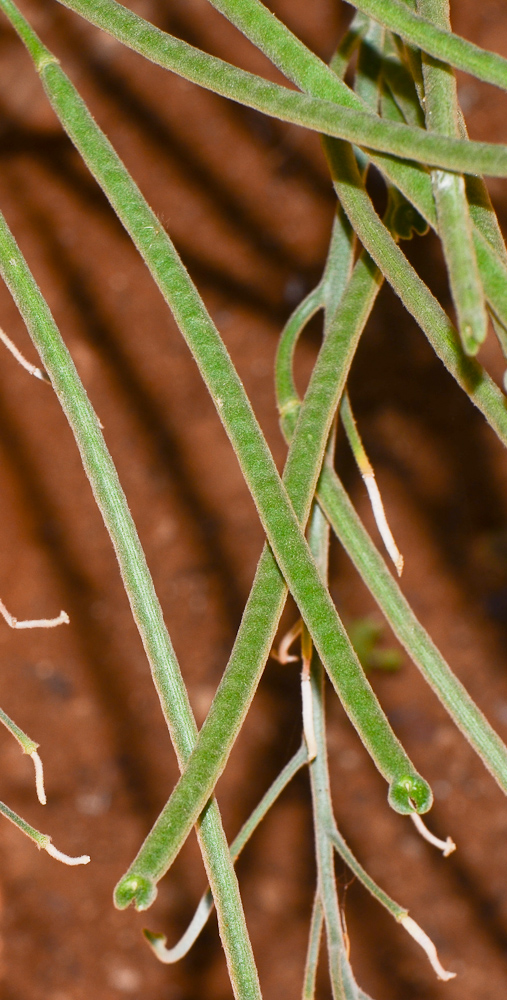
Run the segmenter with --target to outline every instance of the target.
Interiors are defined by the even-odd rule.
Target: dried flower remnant
[[[342,421],[351,449],[367,490],[374,516],[381,538],[390,557],[395,566],[398,576],[402,575],[404,564],[404,559],[397,546],[387,520],[383,503],[372,466],[368,458],[353,415],[347,390],[341,404],[340,413]]]
[[[423,949],[426,953],[432,966],[438,978],[445,981],[455,978],[456,974],[445,970],[441,964],[437,954],[436,948],[433,942],[429,937],[422,929],[410,916],[407,915],[400,918],[399,922],[405,929]]]
[[[0,339],[10,352],[23,368],[36,378],[50,384],[50,380],[46,372],[42,369],[32,364],[26,359],[6,333],[0,327]]]
[[[73,866],[87,864],[91,861],[89,855],[84,855],[77,857],[70,856],[60,851],[53,846],[50,836],[42,833],[30,825],[21,817],[12,810],[4,803],[0,801],[0,813],[4,816],[35,843],[39,849],[43,849],[55,859],[67,865]]]
[[[442,851],[444,857],[447,857],[456,850],[456,845],[449,836],[444,841],[437,837],[427,828],[419,814],[414,812],[410,816],[419,834],[428,842],[437,848]]]
[[[37,619],[19,620],[11,614],[0,599],[0,613],[9,626],[14,629],[51,628],[56,627],[62,624],[69,624],[69,617],[65,611],[61,611],[57,617],[48,619]]]
[[[282,664],[296,662],[301,658],[302,663],[301,682],[303,729],[308,752],[308,763],[315,759],[317,752],[313,720],[313,700],[310,673],[312,650],[312,643],[311,638],[302,620],[300,618],[281,639],[277,651],[273,650],[270,656]],[[301,656],[294,655],[289,652],[291,645],[301,635]]]

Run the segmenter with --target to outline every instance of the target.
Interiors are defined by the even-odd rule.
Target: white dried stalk
[[[441,964],[434,943],[422,929],[409,915],[400,917],[399,922],[404,928],[423,949],[427,955],[431,965],[439,979],[446,981],[455,978],[456,974],[445,970]]]
[[[0,599],[0,613],[9,626],[14,629],[50,628],[69,623],[69,617],[66,612],[62,611],[57,617],[49,619],[19,620],[11,615]]]
[[[35,777],[36,791],[39,802],[45,805],[47,801],[44,785],[43,765],[40,757],[37,751],[35,750],[30,753],[35,769]]]
[[[22,354],[16,346],[3,330],[0,327],[0,339],[8,349],[13,356],[23,368],[36,378],[42,381],[49,383],[50,381],[45,371],[31,364]]]
[[[415,813],[409,814],[419,834],[427,841],[442,851],[444,857],[448,856],[456,850],[456,845],[449,836],[444,841],[437,837],[427,828],[419,814]]]
[[[398,576],[402,575],[404,564],[404,559],[397,546],[387,520],[380,492],[376,481],[374,471],[370,465],[368,471],[361,470],[361,474],[369,496],[372,509],[378,529],[387,551],[397,570]]]
[[[77,857],[71,857],[55,848],[50,841],[42,848],[55,859],[69,866],[74,866],[88,864],[91,860],[89,856],[85,855]]]

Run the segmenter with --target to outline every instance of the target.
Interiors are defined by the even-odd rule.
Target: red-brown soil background
[[[187,959],[175,968],[159,966],[140,937],[143,925],[165,932],[172,943],[183,930],[206,882],[193,836],[146,914],[114,911],[111,893],[176,781],[176,762],[106,533],[92,499],[71,435],[50,388],[29,378],[5,351],[0,369],[1,597],[18,618],[70,613],[71,625],[52,632],[13,632],[1,623],[0,705],[38,742],[46,765],[47,808],[36,804],[31,764],[6,732],[1,735],[1,798],[71,853],[90,852],[93,862],[86,868],[64,869],[4,821],[0,822],[2,1000],[73,1000],[142,997],[146,1000],[220,1000],[231,996],[214,920]],[[137,254],[54,118],[24,49],[2,20],[0,39],[0,203],[44,291],[101,420],[131,506],[198,718],[202,722],[227,659],[262,545],[262,532],[230,447],[181,336]],[[168,228],[230,349],[280,468],[286,451],[277,424],[272,374],[277,337],[284,319],[321,273],[332,219],[334,199],[317,137],[221,100],[134,56],[49,0],[33,0],[22,7],[58,56]],[[385,787],[333,697],[329,697],[329,745],[337,816],[342,830],[369,871],[434,937],[445,965],[459,974],[448,984],[437,983],[423,955],[338,863],[337,870],[358,982],[378,1000],[498,1000],[507,986],[507,802],[406,656],[399,674],[372,674],[372,681],[402,741],[435,790],[432,828],[455,839],[459,849],[447,861],[418,839],[409,821],[388,810]],[[350,380],[353,403],[406,563],[402,589],[453,667],[500,733],[507,739],[507,458],[493,434],[446,372],[392,293],[384,288],[360,347]],[[304,773],[291,785],[241,858],[238,869],[265,999],[299,996],[315,872],[307,780]],[[232,837],[300,739],[298,673],[271,660],[218,792],[227,832]],[[137,0],[134,9],[160,26],[226,59],[279,80],[277,72],[203,0]],[[352,10],[331,0],[278,0],[272,7],[319,54],[328,60]],[[507,15],[502,0],[454,3],[454,30],[507,56]],[[507,140],[505,95],[462,77],[461,96],[473,138]],[[375,611],[372,601],[337,544],[332,553],[332,591],[346,623]],[[407,246],[410,257],[448,308],[449,298],[438,243],[430,237]],[[376,538],[364,490],[342,443],[337,460],[355,503]],[[6,290],[0,290],[0,324],[35,361],[26,333]],[[301,346],[299,375],[303,386],[318,347],[317,325]],[[483,361],[498,380],[503,366],[492,339],[483,350]],[[507,207],[506,182],[490,185],[505,229]],[[330,997],[323,966],[319,997]]]

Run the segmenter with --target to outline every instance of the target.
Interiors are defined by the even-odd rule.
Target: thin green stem
[[[474,239],[476,232],[491,247],[503,266],[507,270],[507,250],[497,217],[492,205],[490,196],[485,183],[482,178],[472,175],[467,175],[465,179],[467,195],[471,217],[474,224]],[[466,129],[463,122],[462,134],[466,135]]]
[[[44,777],[42,761],[37,751],[39,745],[30,738],[1,708],[0,710],[0,721],[10,732],[18,742],[24,753],[31,757],[34,766],[35,774],[35,783],[37,796],[41,804],[45,805],[47,800],[44,785]]]
[[[384,217],[384,222],[388,229],[396,240],[412,238],[414,232],[420,235],[426,235],[429,228],[429,223],[418,211],[414,204],[409,201],[398,187],[385,178],[385,182],[388,190],[388,207]],[[396,102],[384,75],[380,103],[382,117],[389,120],[405,121],[407,101],[403,112],[399,106],[404,104],[399,98]],[[388,60],[384,60],[383,67],[387,64]],[[434,221],[436,225],[436,214]],[[434,205],[432,209],[434,214]]]
[[[339,308],[346,316],[348,309],[353,308],[354,302],[363,300],[365,307],[365,317],[371,310],[378,290],[377,285],[378,272],[370,267],[367,259],[363,254],[362,264],[355,269],[354,282],[350,281],[354,249],[353,232],[343,211],[338,203],[324,275],[318,285],[293,312],[280,335],[275,364],[275,385],[278,409],[281,421],[290,416],[292,409],[297,410],[291,426],[294,430],[301,404],[293,376],[294,352],[303,329],[319,308],[324,308],[326,333],[328,337],[332,326],[337,329],[330,335],[344,341],[343,347],[333,359],[338,373],[342,365],[348,372],[352,359],[352,354],[348,355],[349,350],[354,350],[352,344],[345,346],[346,331],[342,316],[337,315]],[[336,403],[344,390],[346,378],[340,377]],[[366,320],[356,316],[354,324],[350,315],[351,331],[358,321],[364,326]],[[352,336],[354,341],[358,335],[357,330]],[[309,512],[311,498],[307,506]],[[366,289],[372,294],[369,298]]]
[[[481,279],[491,315],[498,319],[504,327],[507,327],[507,266],[502,259],[501,255],[497,253],[479,230],[474,225],[473,234],[474,249]]]
[[[278,394],[282,400],[282,416],[286,405],[289,409],[294,404],[299,414],[300,401],[297,396],[292,374],[292,356],[300,335],[310,320],[323,308],[325,295],[322,281],[300,302],[286,323],[279,342],[278,356],[282,360],[276,365],[279,376]]]
[[[324,312],[324,326],[327,333],[341,302],[352,271],[356,246],[355,235],[341,206],[337,203],[325,267],[321,282]],[[281,345],[279,344],[277,355],[277,369],[281,368],[278,362]]]
[[[72,86],[58,66],[46,62],[42,74],[52,103],[66,129],[109,198],[144,258],[167,300],[194,355],[236,452],[277,560],[336,687],[370,751],[389,782],[391,802],[399,809],[411,811],[410,800],[425,810],[429,802],[427,790],[390,730],[354,654],[304,541],[289,499],[283,488],[241,384],[216,330],[166,234],[156,230],[156,220],[110,145],[95,124]],[[337,398],[336,366],[329,364],[328,355],[336,350],[332,339],[328,337],[319,357],[306,406],[295,435],[304,442],[290,497],[296,511],[302,507],[304,491],[301,486],[304,465],[313,490]],[[296,464],[289,454],[287,472],[288,478]]]
[[[191,752],[197,733],[186,690],[131,514],[98,422],[73,363],[49,310],[4,219],[0,215],[0,271],[19,308],[72,429],[98,506],[112,541],[131,608],[145,649],[161,704],[182,769]],[[201,820],[198,834],[208,877],[216,898],[222,937],[236,996],[242,1000],[260,998],[257,975],[245,923],[237,882],[216,803],[210,802]],[[150,905],[156,891],[153,884],[140,881],[136,889],[142,905]]]
[[[308,758],[306,746],[304,741],[299,749],[279,774],[251,814],[230,846],[231,859],[234,863],[257,828],[273,805],[298,771],[307,764]],[[189,951],[204,928],[213,909],[213,897],[209,888],[203,895],[192,919],[186,930],[178,942],[170,950],[166,946],[166,937],[160,934],[156,934],[146,929],[142,931],[158,959],[164,964],[174,964],[183,958]]]
[[[352,20],[336,51],[333,56],[329,66],[333,73],[343,80],[348,65],[370,23],[370,19],[357,10]],[[305,58],[308,58],[307,53],[312,51],[307,49],[305,53]],[[322,70],[320,64],[319,66],[319,77]],[[326,65],[323,61],[319,60],[323,67]],[[310,54],[315,58],[314,53]]]
[[[452,375],[483,414],[502,442],[507,445],[507,413],[502,394],[493,381],[475,360],[464,355],[458,341],[455,329],[443,309],[412,267],[376,213],[362,183],[350,147],[325,138],[325,147],[335,180],[336,190],[351,223],[359,238],[406,307],[420,325],[434,349]]]
[[[386,618],[395,634],[438,697],[455,723],[478,754],[503,791],[507,794],[507,748],[450,668],[418,620],[362,524],[335,473],[325,467],[319,480],[318,498],[336,534]]]
[[[400,59],[399,51],[391,34],[386,31],[382,56],[382,74],[384,85],[388,87],[394,101],[399,109],[401,116],[400,120],[404,121],[414,127],[425,127],[424,114],[421,107],[414,81],[407,67]]]
[[[80,14],[150,60],[214,92],[281,120],[286,121],[375,150],[449,170],[495,176],[507,176],[507,148],[501,145],[465,141],[430,135],[425,131],[401,124],[387,123],[369,113],[344,104],[345,86],[335,77],[336,84],[330,83],[333,73],[326,68],[326,99],[300,94],[238,69],[161,31],[113,0],[59,0],[66,6]],[[295,68],[302,67],[310,85],[313,71],[320,73],[313,63],[320,64],[316,56],[312,56],[312,72],[306,75],[307,63],[299,56]],[[264,7],[270,30],[275,20]],[[10,0],[3,0],[2,7],[7,12],[10,7]],[[229,19],[237,23],[232,11],[228,11]],[[291,34],[283,25],[285,40]],[[262,51],[266,48],[259,31]]]
[[[340,414],[345,433],[359,470],[363,474],[371,468],[362,440],[360,436],[352,410],[348,391],[346,390],[343,396],[340,408]]]
[[[316,860],[317,866],[317,885],[325,923],[329,969],[333,1000],[357,1000],[357,988],[348,959],[347,949],[337,893],[334,863],[334,853],[329,838],[328,831],[334,824],[329,778],[325,729],[324,688],[324,670],[317,655],[310,652],[310,677],[313,725],[316,755],[309,765],[309,772],[313,811]],[[327,581],[328,563],[329,526],[318,504],[314,503],[308,529],[309,543],[323,579]],[[327,459],[331,462],[332,443],[327,449]]]
[[[368,107],[358,95],[343,87],[330,90],[329,68],[312,53],[258,0],[222,0],[214,4],[268,56],[289,79],[313,96],[332,96],[338,102],[357,109]],[[482,182],[478,179],[474,182],[481,192],[482,210],[475,211],[472,204],[471,213],[480,232],[474,231],[474,243],[480,264],[485,291],[495,313],[507,324],[505,294],[507,271],[496,256],[505,257],[505,252],[497,224],[492,221],[494,215]],[[371,158],[394,186],[398,187],[426,221],[436,229],[437,221],[430,178],[419,166],[376,154]],[[347,188],[346,184],[337,193],[346,206]],[[345,70],[345,59],[340,59],[334,68],[342,74]],[[361,37],[365,30],[364,23],[360,22]],[[487,243],[480,237],[490,238]],[[480,242],[480,253],[476,246]]]
[[[37,750],[39,745],[28,737],[4,711],[0,708],[0,721],[11,733],[22,747],[23,753],[31,755]]]
[[[304,976],[302,996],[302,1000],[315,1000],[316,979],[321,942],[323,925],[323,911],[319,891],[317,890],[315,894],[312,910],[307,953]]]
[[[15,826],[35,843],[39,849],[45,849],[52,839],[47,835],[42,833],[28,823],[21,817],[12,810],[4,803],[0,801],[0,813],[12,822]]]
[[[328,836],[328,830],[332,820],[326,756],[325,738],[322,729],[322,708],[324,671],[316,655],[313,656],[311,677],[314,713],[314,728],[317,745],[317,755],[310,765],[311,786],[315,832],[315,845],[318,879],[318,888],[324,915],[331,986],[334,1000],[357,1000],[357,989],[348,960],[336,888],[334,865],[334,852]]]
[[[507,89],[507,60],[499,55],[485,50],[461,37],[434,24],[415,13],[401,0],[354,0],[354,6],[363,13],[373,18],[413,45],[444,63],[468,73],[479,79],[497,86],[502,89]]]
[[[354,93],[372,114],[378,115],[379,111],[381,79],[381,59],[380,55],[384,30],[379,24],[369,19],[368,26],[361,39],[358,51],[356,67],[354,75]],[[355,146],[354,152],[361,175],[365,180],[368,171],[369,163],[368,155],[362,148]]]
[[[378,114],[379,110],[380,86],[382,70],[382,62],[381,55],[385,31],[377,22],[370,20],[367,30],[362,36],[359,48],[354,84],[354,91],[374,114]]]
[[[343,396],[340,407],[340,416],[350,447],[368,493],[375,520],[386,549],[396,568],[399,577],[403,570],[404,560],[397,546],[388,523],[379,489],[377,485],[374,470],[370,463],[358,430],[351,406],[347,389]]]
[[[60,0],[64,4],[147,58],[201,85],[270,114],[270,99],[252,104],[252,94],[271,93],[270,86],[283,103],[287,97],[297,103],[303,97],[272,85],[210,56],[163,32],[113,0]],[[367,110],[360,98],[342,83],[329,68],[309,50],[259,2],[255,0],[255,30],[246,27],[240,19],[234,17],[235,9],[228,9],[228,15],[279,67],[285,75],[317,99],[323,96],[346,109]],[[415,206],[422,217],[435,228],[436,218],[430,178],[422,166],[378,153],[371,156],[381,171]],[[443,166],[460,171],[487,172],[477,165],[452,164],[448,162]],[[482,274],[486,295],[490,298],[501,286],[494,282],[486,283],[486,276]],[[483,248],[489,266],[496,267],[491,248],[487,243]],[[340,108],[329,104],[329,114],[334,124]],[[424,143],[429,136],[422,129],[411,130]],[[494,312],[501,317],[503,307],[491,300]],[[370,115],[370,120],[385,128],[389,125]],[[373,149],[375,144],[370,134],[365,145]],[[474,217],[475,225],[483,226],[483,216]],[[321,120],[317,129],[326,133],[327,125]],[[419,158],[413,150],[405,154],[414,159]],[[432,162],[430,157],[422,155],[422,162]],[[356,133],[345,136],[358,142]],[[276,24],[280,25],[274,36],[271,28]],[[345,63],[343,58],[337,64],[341,71]],[[310,122],[301,120],[300,124],[313,127]],[[464,143],[462,147],[468,149],[474,144]],[[405,155],[398,148],[390,151]]]
[[[431,173],[440,234],[463,347],[468,354],[475,354],[486,337],[487,329],[487,318],[482,287],[472,237],[472,228],[463,176],[438,170]],[[449,66],[424,54],[422,64],[424,82],[426,123],[427,129],[439,134],[456,136],[460,135],[456,82],[452,71]],[[448,0],[418,0],[418,9],[421,14],[446,31],[450,28]]]
[[[347,865],[372,896],[398,920],[402,917],[408,915],[408,910],[397,903],[383,890],[376,883],[368,874],[358,861],[339,831],[334,823],[327,832],[335,849]]]
[[[171,242],[112,147],[91,116],[74,87],[57,64],[44,55],[41,75],[47,94],[64,127],[104,191],[147,264],[169,306],[195,358],[235,450],[275,556],[335,686],[362,739],[389,783],[389,801],[398,811],[427,810],[431,802],[431,791],[416,771],[394,735],[361,668],[326,588],[322,583],[300,527],[297,512],[305,499],[313,494],[337,399],[336,367],[330,368],[325,350],[319,357],[311,395],[295,435],[302,448],[290,500],[285,490],[240,381],[218,333]],[[124,906],[135,899],[143,908],[153,899],[156,881],[165,873],[175,852],[164,810],[116,893],[117,905]],[[198,797],[192,801],[192,825],[205,802],[220,772],[214,757],[201,758]],[[234,727],[220,750],[220,769],[224,763],[235,736]],[[11,16],[11,0],[2,0],[0,6]],[[21,16],[14,7],[13,23],[17,26]],[[350,328],[357,335],[357,321]],[[347,347],[351,337],[347,326]]]
[[[318,485],[317,498],[335,532],[399,640],[436,694],[457,726],[480,757],[503,791],[507,794],[507,748],[450,668],[416,617],[357,515],[334,471],[328,463],[324,463]],[[290,443],[297,418],[297,402],[293,399],[282,425],[286,439]],[[286,376],[284,384],[289,383]]]
[[[72,857],[60,851],[54,847],[50,836],[42,833],[28,823],[4,803],[0,801],[0,813],[36,844],[39,849],[43,849],[51,856],[65,864],[72,866],[87,864],[91,861],[89,856]]]

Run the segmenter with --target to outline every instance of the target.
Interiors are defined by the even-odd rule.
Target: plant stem
[[[36,844],[39,849],[43,849],[53,857],[68,865],[73,866],[87,864],[91,861],[89,856],[72,857],[56,849],[52,844],[50,836],[42,833],[30,825],[21,817],[12,810],[4,803],[0,801],[0,813]]]
[[[486,418],[503,443],[507,445],[507,416],[503,395],[481,366],[464,354],[457,340],[456,332],[445,312],[410,264],[376,213],[362,182],[350,148],[333,140],[323,139],[336,185],[337,192],[351,223],[359,238],[406,307],[420,325],[434,349],[446,367]]]
[[[318,878],[318,888],[324,914],[330,975],[333,996],[333,1000],[357,1000],[357,989],[348,960],[337,896],[334,866],[334,850],[327,834],[333,819],[330,809],[330,795],[328,779],[325,739],[323,729],[323,691],[324,671],[316,655],[313,656],[311,678],[314,709],[314,727],[317,744],[317,755],[309,766],[315,829],[315,844]]]
[[[62,123],[104,191],[146,262],[175,317],[201,371],[241,465],[274,554],[336,688],[365,745],[389,784],[389,801],[398,811],[427,810],[431,802],[431,791],[418,774],[388,724],[347,637],[328,592],[321,581],[298,522],[297,511],[304,500],[313,494],[332,418],[339,396],[335,364],[331,367],[325,350],[320,354],[312,382],[312,391],[295,436],[300,443],[301,451],[289,500],[239,379],[221,339],[172,244],[103,133],[99,129],[67,77],[35,36],[32,45],[47,94]],[[135,898],[144,906],[154,897],[154,884],[168,868],[168,826],[164,811],[115,894],[118,905],[123,906]],[[199,808],[204,804],[203,789],[211,791],[217,776],[216,763],[208,758],[199,777]],[[25,36],[31,31],[9,0],[1,0],[0,6],[10,14],[17,29],[21,18]],[[288,473],[295,463],[289,454]],[[358,334],[357,320],[352,326],[353,334]],[[225,745],[231,747],[234,731]]]
[[[316,747],[316,754],[309,767],[314,823],[315,848],[317,867],[317,885],[325,923],[329,969],[333,1000],[357,1000],[357,988],[348,959],[348,953],[337,895],[334,862],[334,853],[328,832],[334,825],[334,820],[330,790],[325,727],[324,690],[324,671],[317,654],[311,654],[310,680],[312,695],[313,730]],[[328,566],[329,527],[318,504],[314,503],[308,531],[309,543],[323,579],[327,579]],[[331,446],[327,454],[331,458]]]
[[[193,47],[156,28],[113,0],[59,0],[62,4],[80,14],[150,60],[207,89],[276,118],[289,122],[372,149],[443,169],[494,176],[507,176],[507,148],[501,145],[473,142],[436,136],[403,124],[387,123],[368,113],[332,101],[297,93],[232,66]],[[3,0],[3,9],[8,10],[11,0]],[[235,23],[232,10],[227,15]],[[284,26],[284,37],[290,34]],[[295,66],[302,65],[299,57]],[[267,16],[274,20],[265,7]]]
[[[336,475],[325,467],[318,486],[318,498],[335,532],[385,616],[395,634],[438,697],[455,723],[478,754],[503,791],[507,794],[507,748],[450,668],[416,617],[362,524]]]
[[[437,26],[410,10],[402,0],[354,0],[354,5],[357,9],[378,21],[408,42],[442,62],[503,89],[507,89],[507,60],[499,55],[488,51],[441,27]]]
[[[276,114],[272,109],[273,100],[285,105],[288,99],[297,103],[302,96],[255,77],[210,56],[163,32],[113,0],[60,0],[64,5],[86,17],[90,21],[150,60],[196,83],[269,114]],[[297,119],[298,123],[326,132],[329,118],[335,125],[340,106],[359,111],[368,109],[356,94],[344,85],[322,61],[309,50],[257,0],[248,0],[255,8],[255,18],[248,27],[237,14],[239,8],[229,6],[227,15],[288,77],[322,104],[321,94],[337,105],[329,105],[329,117],[314,126],[309,120]],[[436,228],[436,216],[430,178],[424,169],[416,163],[387,156],[378,152],[371,157],[381,171],[413,204],[430,225]],[[482,247],[481,267],[498,270],[492,247],[487,240]],[[481,274],[488,299],[505,285],[506,272],[504,268],[501,279],[487,283],[488,275]],[[485,172],[478,164],[450,163],[435,163],[458,171]],[[422,162],[433,162],[427,155],[419,157],[414,149],[407,152],[398,148],[389,150]],[[471,205],[473,220],[485,236],[488,228],[484,228],[484,212],[475,214]],[[418,141],[436,140],[421,129],[411,129]],[[266,100],[252,104],[252,93],[272,96]],[[383,129],[391,125],[370,114],[369,119]],[[376,146],[370,133],[365,143],[370,152]],[[493,310],[501,316],[503,307],[492,302]],[[360,143],[356,133],[344,136]],[[470,142],[462,144],[465,149],[473,146]],[[477,235],[474,231],[474,240],[477,254]],[[343,70],[344,59],[337,65]],[[274,24],[278,24],[277,32],[273,33]],[[507,327],[507,308],[504,312]],[[294,116],[285,119],[297,121]]]
[[[314,897],[310,926],[310,929],[302,995],[302,1000],[315,1000],[316,979],[323,924],[323,914],[322,905],[318,888]]]
[[[197,729],[181,674],[132,517],[98,422],[74,365],[51,314],[3,217],[0,214],[0,271],[19,309],[48,374],[76,439],[85,471],[112,542],[133,615],[145,649],[161,704],[171,735],[181,770],[189,756],[196,739]],[[221,934],[235,994],[239,1000],[261,1000],[257,974],[246,927],[237,881],[216,803],[211,801],[201,819],[197,831],[209,880],[216,902]],[[150,905],[157,891],[153,884],[140,878],[135,890],[141,907]]]
[[[231,858],[234,863],[251,837],[268,812],[295,775],[309,761],[305,742],[278,775],[239,832],[230,847]],[[203,895],[187,928],[179,941],[172,948],[167,949],[165,936],[146,930],[142,931],[158,959],[165,964],[172,964],[180,960],[188,953],[202,931],[213,909],[213,897],[209,888]]]
[[[464,180],[463,176],[440,171],[432,171],[432,180],[439,227],[462,343],[466,353],[475,354],[487,334],[487,319],[482,288],[473,244],[472,231]],[[456,83],[452,70],[444,64],[423,53],[422,66],[424,83],[426,124],[428,130],[441,134],[458,136],[460,134]],[[419,13],[447,31],[450,27],[448,0],[417,0]]]

